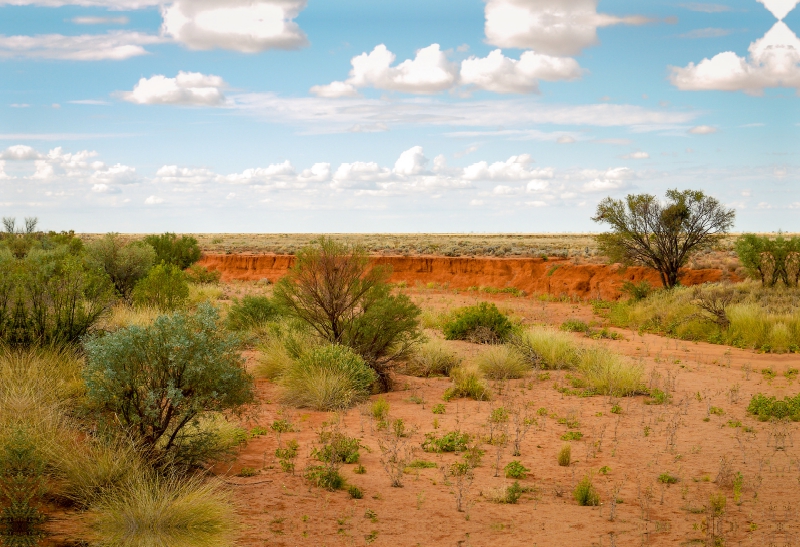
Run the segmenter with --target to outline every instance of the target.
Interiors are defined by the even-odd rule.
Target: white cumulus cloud
[[[225,99],[222,91],[227,85],[221,77],[181,71],[174,79],[161,75],[140,79],[131,92],[121,92],[122,99],[137,104],[162,104],[208,106],[217,106],[224,103]]]
[[[192,49],[205,50],[218,48],[250,53],[255,53],[271,49],[295,49],[308,44],[307,37],[293,20],[306,6],[306,0],[177,0],[171,4],[162,8],[163,25],[161,32]]]
[[[345,97],[355,95],[357,88],[370,87],[380,89],[418,94],[428,94],[435,93],[451,88],[457,81],[458,73],[456,64],[450,62],[437,43],[417,51],[415,58],[406,60],[395,66],[396,55],[387,49],[384,44],[380,44],[369,53],[363,53],[351,59],[352,70],[348,79],[343,82],[336,81],[327,85],[311,87],[311,93],[321,97]]]
[[[697,63],[691,63],[685,67],[672,67],[671,83],[681,90],[708,90],[741,91],[754,95],[761,95],[765,88],[780,87],[792,87],[800,91],[800,40],[785,23],[779,21],[762,38],[750,44],[748,57],[744,58],[731,51],[723,52]]]
[[[503,48],[514,48],[529,49],[549,55],[569,56],[578,54],[584,49],[598,43],[597,28],[620,24],[640,25],[650,21],[646,18],[641,16],[619,17],[598,13],[597,8],[598,0],[487,0],[485,8],[485,34],[488,43]]]
[[[123,60],[147,54],[144,46],[164,42],[163,38],[156,36],[135,32],[124,32],[119,31],[96,35],[86,35],[68,36],[57,34],[29,36],[8,36],[0,35],[0,58],[30,58],[83,61]]]
[[[486,58],[471,57],[462,62],[460,74],[462,83],[498,93],[535,93],[539,90],[538,81],[574,80],[581,77],[582,71],[577,61],[569,57],[556,57],[529,51],[524,52],[517,61],[503,55],[501,49],[493,50]]]
[[[631,187],[631,181],[636,178],[636,173],[628,167],[619,167],[605,170],[606,171],[588,170],[583,170],[580,174],[581,177],[591,179],[582,186],[583,191],[589,193],[621,190]]]
[[[622,156],[622,159],[649,159],[650,157],[649,153],[641,151],[636,151],[638,152],[633,152]]]
[[[706,125],[701,125],[691,128],[689,131],[690,134],[703,135],[716,133],[719,130],[715,127]]]

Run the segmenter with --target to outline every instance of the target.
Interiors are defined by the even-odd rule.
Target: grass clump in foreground
[[[549,370],[574,369],[579,362],[580,347],[568,333],[549,328],[534,328],[515,335],[510,338],[510,343],[531,367]]]
[[[341,345],[326,345],[312,349],[291,364],[278,381],[284,389],[282,397],[285,402],[297,407],[328,411],[348,408],[368,397],[372,386],[377,378],[376,373],[366,364],[362,358],[349,348]]]
[[[425,452],[433,452],[437,453],[448,452],[461,452],[466,451],[470,440],[470,435],[464,432],[458,431],[453,431],[438,437],[435,433],[430,433],[426,434],[422,447]]]
[[[448,321],[444,324],[443,331],[446,340],[466,340],[478,343],[496,343],[505,341],[512,332],[513,326],[508,317],[500,312],[494,303],[482,302],[476,305],[464,307],[454,311]]]
[[[159,476],[152,474],[144,474],[107,496],[94,507],[94,521],[102,539],[96,544],[111,547],[169,546],[174,547],[225,547],[232,544],[236,528],[236,516],[228,495],[219,484],[195,477],[177,476]]]
[[[558,465],[564,467],[568,467],[571,462],[571,444],[565,443],[559,451],[557,457]]]
[[[511,347],[504,345],[497,345],[489,348],[479,355],[477,359],[477,364],[478,368],[484,375],[487,378],[495,380],[520,378],[526,375],[530,368],[520,354]]]
[[[491,399],[491,394],[489,389],[485,382],[481,377],[477,370],[460,366],[451,370],[450,377],[453,382],[453,386],[447,389],[444,394],[445,402],[455,398],[471,398],[479,401]]]
[[[643,371],[640,365],[628,363],[621,356],[602,347],[593,347],[581,351],[577,368],[583,375],[589,387],[596,393],[604,395],[621,396],[628,396],[642,391],[642,377]]]
[[[432,340],[418,347],[404,368],[404,372],[409,375],[419,377],[448,376],[453,368],[459,365],[461,360],[457,355],[447,349],[443,343],[437,340]]]
[[[793,421],[800,421],[800,394],[792,398],[786,396],[782,401],[773,396],[766,396],[760,393],[753,396],[747,408],[748,413],[755,415],[760,421],[767,421],[771,419],[789,419]]]

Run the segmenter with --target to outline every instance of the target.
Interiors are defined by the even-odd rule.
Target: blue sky
[[[644,192],[662,195],[667,188],[700,188],[737,210],[737,230],[797,230],[800,63],[800,12],[791,0],[727,0],[716,2],[593,0],[171,0],[0,0],[0,212],[4,216],[37,216],[46,228],[86,231],[325,232],[573,232],[600,229],[589,220],[600,198]]]

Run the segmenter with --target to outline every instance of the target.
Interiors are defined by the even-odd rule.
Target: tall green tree
[[[680,268],[684,266],[692,254],[702,249],[710,248],[718,239],[732,228],[735,218],[735,211],[724,207],[718,200],[705,194],[701,191],[672,189],[666,192],[666,201],[662,202],[650,194],[628,195],[625,200],[605,199],[598,205],[593,221],[608,225],[612,231],[596,236],[601,251],[613,261],[650,267],[658,271],[664,287],[671,288],[678,284]]]

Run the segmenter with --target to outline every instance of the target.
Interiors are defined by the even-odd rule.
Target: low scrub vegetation
[[[457,355],[450,350],[440,341],[434,339],[419,346],[404,367],[403,372],[410,375],[420,377],[448,376],[453,368],[459,365],[461,360]]]
[[[236,331],[244,331],[262,327],[279,317],[279,311],[276,305],[271,299],[265,296],[259,296],[247,295],[240,300],[235,298],[232,304],[228,311],[226,322],[229,329]]]
[[[521,378],[529,372],[530,368],[523,358],[514,348],[507,345],[497,345],[484,350],[477,358],[476,362],[478,368],[486,378],[496,380]]]
[[[494,303],[482,302],[474,306],[468,306],[454,311],[444,325],[443,330],[444,335],[447,340],[466,340],[478,343],[497,343],[506,340],[512,333],[513,325],[506,315],[502,314]]]
[[[658,291],[647,298],[637,302],[619,303],[612,308],[610,317],[617,326],[640,329],[687,340],[704,341],[766,352],[783,353],[800,351],[800,316],[797,312],[795,303],[798,298],[798,289],[782,287],[764,288],[754,282],[747,282],[734,285],[709,285],[691,288],[679,287],[669,291]]]
[[[473,368],[460,366],[451,370],[450,377],[454,385],[447,389],[444,394],[444,399],[448,401],[455,398],[469,398],[481,401],[491,399],[491,393],[489,388],[479,372]]]
[[[633,364],[628,362],[618,354],[612,352],[602,347],[593,347],[582,350],[577,368],[582,374],[589,388],[598,394],[618,397],[632,395],[639,392],[644,392],[642,381],[643,368],[639,365]]]
[[[565,332],[550,328],[535,328],[516,334],[510,338],[510,343],[527,362],[531,368],[550,370],[569,369],[574,369],[579,361],[580,347],[575,341],[574,337]]]
[[[800,395],[793,397],[785,397],[782,401],[773,396],[767,396],[759,393],[753,396],[747,408],[748,412],[756,416],[760,421],[767,421],[771,419],[789,419],[793,421],[800,421]]]

